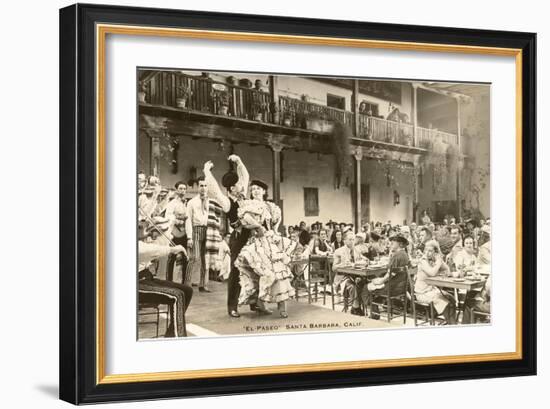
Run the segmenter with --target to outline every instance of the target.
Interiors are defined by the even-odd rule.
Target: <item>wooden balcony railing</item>
[[[303,128],[310,129],[315,128],[314,122],[339,122],[347,125],[352,126],[353,122],[353,113],[348,111],[296,99],[284,96],[279,96],[279,124],[296,128]]]
[[[241,119],[261,121],[287,127],[306,129],[323,132],[328,132],[331,128],[330,124],[337,121],[353,128],[354,114],[351,112],[285,96],[279,96],[275,103],[269,93],[233,84],[218,82],[206,77],[192,76],[178,72],[160,72],[144,85],[145,102],[157,105],[163,105],[188,110],[232,117]],[[398,145],[429,149],[437,138],[449,144],[457,144],[457,135],[433,129],[416,127],[416,136],[412,124],[392,121],[358,113],[358,134],[356,138]]]
[[[421,127],[417,127],[417,143],[418,147],[422,148],[429,149],[435,140],[436,141],[439,137],[444,142],[448,144],[457,144],[457,135],[441,131],[434,129],[430,129]]]
[[[405,146],[414,146],[413,133],[413,126],[405,123],[391,121],[363,114],[359,114],[359,136],[361,139],[374,140],[374,141],[390,143]]]
[[[168,106],[220,115],[227,115],[238,118],[251,120],[258,119],[266,120],[269,110],[270,94],[232,84],[218,82],[208,78],[188,75],[176,72],[159,72],[145,87],[146,99],[148,103]]]

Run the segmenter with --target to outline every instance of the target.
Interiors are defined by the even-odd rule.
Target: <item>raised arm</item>
[[[211,171],[214,165],[210,160],[204,164],[203,171],[208,188],[208,196],[216,201],[221,206],[223,211],[227,213],[230,209],[230,201],[228,197],[223,194],[218,184]]]
[[[420,264],[420,267],[426,274],[427,275],[432,277],[437,275],[438,274],[440,269],[443,264],[443,260],[439,257],[435,260],[434,266],[432,267],[427,260],[422,260]]]
[[[250,177],[248,171],[246,167],[239,156],[233,154],[228,157],[228,159],[236,164],[236,172],[239,179],[237,183],[242,186],[242,191],[244,196],[247,196]]]

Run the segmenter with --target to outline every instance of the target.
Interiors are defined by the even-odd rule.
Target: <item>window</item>
[[[337,108],[343,110],[345,110],[345,97],[343,97],[327,93],[327,106],[330,107]]]
[[[319,216],[319,205],[318,192],[318,188],[304,188],[304,212],[306,217],[311,216]]]
[[[372,116],[378,117],[379,115],[379,105],[377,104],[371,103],[365,100],[361,100],[359,104],[359,109],[360,113],[365,114],[369,113],[369,110]]]

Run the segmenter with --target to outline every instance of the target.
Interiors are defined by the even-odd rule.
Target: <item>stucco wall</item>
[[[414,195],[412,169],[400,169],[393,163],[390,165],[389,172],[391,176],[390,185],[389,187],[386,175],[387,168],[385,163],[380,163],[374,159],[368,159],[364,158],[361,163],[362,171],[362,183],[370,185],[370,217],[371,221],[378,221],[385,222],[389,220],[394,224],[402,224],[405,220],[409,223],[412,219]],[[398,192],[400,199],[400,203],[394,206],[394,191]]]
[[[337,190],[334,186],[334,156],[324,155],[289,150],[282,153],[283,179],[281,186],[281,195],[285,224],[297,224],[303,220],[310,224],[316,221],[326,222],[330,219],[348,223],[353,221],[352,197],[350,187],[342,186]],[[370,185],[370,210],[371,220],[382,221],[391,220],[395,223],[402,223],[405,219],[410,221],[412,217],[413,192],[412,175],[409,171],[401,170],[392,165],[390,173],[393,177],[391,186],[387,186],[385,165],[375,160],[364,158],[361,164],[362,183]],[[228,168],[227,157],[230,153],[228,144],[221,147],[219,143],[203,139],[194,139],[182,136],[180,140],[180,148],[178,158],[178,174],[173,174],[169,165],[170,158],[166,156],[160,161],[160,175],[162,184],[171,188],[178,180],[188,181],[191,177],[190,167],[197,167],[197,175],[201,175],[203,163],[210,159],[214,164],[213,174],[219,181]],[[269,196],[272,196],[272,151],[264,146],[250,146],[246,144],[238,144],[233,147],[235,153],[241,156],[253,178],[258,178],[266,182],[270,188]],[[303,187],[319,188],[319,216],[305,217]],[[138,155],[139,169],[148,172],[149,167],[148,148],[149,144],[146,136],[141,136],[140,141],[140,151]],[[393,206],[393,193],[395,189],[400,195],[400,205]]]

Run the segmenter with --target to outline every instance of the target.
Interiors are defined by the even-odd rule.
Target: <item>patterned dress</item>
[[[264,226],[266,232],[261,238],[256,234],[252,233],[246,244],[240,252],[235,262],[235,266],[239,269],[241,290],[238,304],[255,304],[258,299],[267,303],[273,303],[285,301],[294,296],[295,291],[290,282],[293,276],[289,267],[290,256],[296,244],[290,240],[279,235],[273,228],[281,219],[281,209],[273,203],[254,199],[244,201],[238,210],[241,220],[245,215],[249,215]]]

